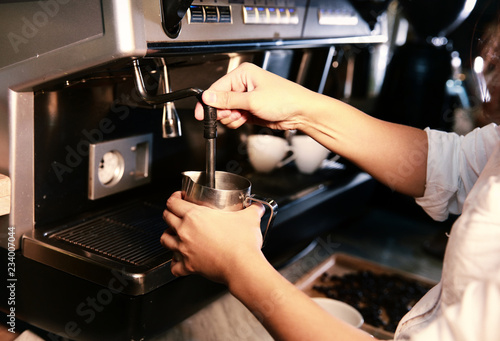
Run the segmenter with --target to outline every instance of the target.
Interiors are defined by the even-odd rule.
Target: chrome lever
[[[167,138],[183,136],[182,135],[181,123],[177,111],[173,102],[167,102],[163,104],[162,127],[162,134],[163,138]],[[162,57],[161,60],[163,71],[163,89],[166,94],[171,92],[169,81],[168,70],[164,59]]]

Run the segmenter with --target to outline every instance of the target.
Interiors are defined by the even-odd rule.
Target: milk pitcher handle
[[[245,204],[244,202],[245,207],[247,207],[251,205],[252,201],[258,202],[265,205],[266,206],[270,209],[270,217],[263,235],[263,240],[264,242],[270,226],[271,228],[278,210],[278,205],[274,199],[267,198],[263,198],[257,195],[253,194],[251,195],[245,199]]]

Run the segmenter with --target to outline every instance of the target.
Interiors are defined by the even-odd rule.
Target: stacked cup
[[[310,137],[306,135],[295,135],[291,137],[291,147],[286,139],[271,135],[249,135],[247,143],[247,149],[249,160],[253,167],[257,172],[266,173],[283,166],[294,160],[298,169],[301,173],[310,174],[314,173],[321,165],[328,155],[330,151],[326,148]],[[289,152],[292,152],[292,156],[286,157]]]

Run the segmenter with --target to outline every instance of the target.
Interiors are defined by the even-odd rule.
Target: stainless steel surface
[[[207,186],[204,172],[196,171],[188,171],[183,173],[182,189],[185,199],[194,203],[222,210],[231,211],[242,210],[245,206],[245,199],[251,195],[251,182],[247,179],[241,176],[227,172],[215,171],[215,181],[216,187]]]
[[[309,6],[307,14],[305,19],[308,25],[304,27],[303,35],[307,37],[330,36],[346,36],[351,35],[360,36],[364,36],[372,32],[368,24],[362,20],[350,1],[333,1],[311,0]],[[380,34],[381,27],[378,25],[374,28],[373,35]]]
[[[22,248],[25,256],[55,268],[107,287],[110,274],[119,273],[129,283],[124,290],[127,295],[140,295],[151,291],[169,282],[175,278],[170,271],[171,252],[163,247],[160,243],[160,237],[166,227],[161,215],[162,209],[147,202],[134,202],[125,206],[113,209],[91,218],[83,220],[67,227],[44,233],[37,231],[24,235]]]
[[[10,214],[0,219],[0,229],[3,236],[7,236],[8,227],[15,227],[15,247],[20,248],[20,239],[22,234],[29,231],[33,228],[34,220],[33,212],[34,208],[33,197],[34,190],[33,171],[34,166],[33,159],[34,152],[33,148],[34,140],[33,133],[34,126],[32,118],[34,102],[33,93],[22,93],[9,90],[5,93],[0,94],[0,108],[2,115],[0,115],[0,171],[11,178],[11,205]],[[0,238],[0,247],[8,248],[8,238]],[[8,79],[0,77],[0,84]]]
[[[98,38],[104,36],[104,28],[102,17],[101,0],[90,0],[83,2],[76,1],[69,4],[65,1],[50,1],[44,2],[30,1],[3,3],[1,8],[2,14],[0,24],[0,31],[7,33],[0,35],[0,45],[4,47],[0,59],[0,69],[13,63],[35,58],[68,45]],[[64,29],[64,35],[59,34]]]
[[[163,104],[162,129],[164,139],[165,138],[177,137],[182,136],[181,122],[180,122],[177,111],[173,102],[167,102]],[[166,62],[164,58],[161,58],[163,82],[163,92],[167,93],[171,92],[170,80],[169,79],[169,74]]]
[[[89,147],[89,164],[88,193],[89,199],[94,200],[149,183],[151,179],[150,171],[152,163],[152,149],[153,137],[151,133],[146,135],[136,136],[92,144]]]
[[[88,10],[79,8],[80,2],[69,2],[60,6],[59,12],[52,17],[36,2],[1,3],[0,7],[2,31],[21,34],[22,39],[27,38],[29,43],[18,46],[19,54],[9,42],[5,42],[0,71],[0,171],[12,179],[12,206],[10,215],[0,219],[0,228],[3,234],[10,225],[16,229],[16,247],[20,246],[21,235],[28,233],[34,228],[34,158],[33,139],[34,123],[34,86],[106,63],[111,60],[133,55],[146,55],[147,43],[142,39],[144,31],[139,19],[140,9],[139,2],[117,1],[91,1]],[[95,34],[85,28],[91,23],[98,20],[94,28],[98,28],[105,22],[106,30],[105,35]],[[29,37],[23,37],[23,27],[29,28],[27,21],[34,25],[46,23],[42,26],[37,26]],[[58,48],[54,45],[46,50],[38,47],[49,46],[68,39],[73,43]],[[0,238],[0,246],[7,248],[7,238]],[[77,34],[79,30],[86,33],[85,39]],[[72,14],[78,15],[79,20],[71,21]],[[69,17],[65,16],[66,12],[72,13]],[[82,21],[84,25],[73,25]],[[34,23],[36,18],[43,19]],[[7,5],[9,10],[4,11]]]
[[[336,50],[334,46],[333,46],[329,48],[329,50],[328,55],[325,64],[321,79],[317,92],[322,94],[324,91],[325,85],[328,78],[329,71],[331,67],[332,61],[335,54]]]

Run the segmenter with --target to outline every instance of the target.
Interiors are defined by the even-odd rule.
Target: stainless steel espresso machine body
[[[96,340],[138,340],[158,333],[192,314],[223,291],[222,287],[196,276],[176,279],[170,273],[171,252],[160,245],[159,238],[166,227],[161,216],[165,200],[173,191],[180,189],[181,173],[188,169],[204,169],[203,130],[191,114],[197,98],[188,98],[165,104],[149,104],[139,95],[134,67],[139,67],[148,93],[159,94],[191,87],[203,89],[243,62],[251,62],[320,92],[325,88],[337,47],[352,44],[368,45],[382,43],[387,39],[383,11],[370,23],[358,13],[359,3],[346,0],[212,0],[206,1],[126,0],[47,0],[43,1],[4,1],[0,3],[0,44],[3,48],[0,58],[0,172],[10,177],[12,189],[10,214],[0,217],[2,263],[7,259],[7,251],[15,251],[16,279],[16,318],[47,331],[53,339]],[[269,254],[278,257],[292,244],[312,237],[298,233],[294,241],[280,238],[280,227],[291,221],[303,222],[303,214],[344,193],[359,193],[371,180],[366,174],[353,169],[338,171],[333,177],[305,177],[294,172],[292,181],[300,177],[304,186],[268,194],[277,198],[282,209],[276,220],[275,242],[268,240]],[[217,159],[219,170],[250,175],[253,187],[262,194],[271,187],[262,176],[251,174],[243,151],[245,128],[235,132],[219,127]],[[2,302],[2,310],[9,313],[9,307]]]

